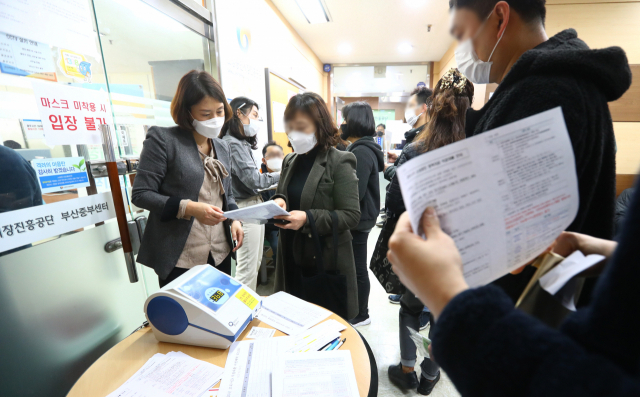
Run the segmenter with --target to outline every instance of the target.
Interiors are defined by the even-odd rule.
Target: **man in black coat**
[[[467,136],[472,136],[556,107],[561,106],[574,151],[580,196],[580,207],[574,222],[566,229],[601,238],[612,239],[615,198],[615,144],[612,122],[607,103],[618,99],[630,86],[631,74],[624,51],[616,46],[592,51],[578,36],[575,30],[569,28],[548,39],[544,30],[545,0],[450,0],[451,18],[451,32],[460,42],[456,50],[456,61],[460,70],[474,83],[500,83],[491,98],[481,110],[468,110],[466,124]],[[496,281],[514,300],[520,295],[535,269],[527,269],[518,276],[508,275]]]

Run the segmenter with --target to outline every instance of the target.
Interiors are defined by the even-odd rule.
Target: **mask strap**
[[[502,38],[503,37],[506,30],[506,26],[494,47],[487,61],[488,62],[490,62],[491,58]]]

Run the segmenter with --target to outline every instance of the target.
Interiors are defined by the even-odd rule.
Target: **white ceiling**
[[[333,22],[321,24],[309,24],[300,10],[295,0],[272,0],[277,7],[298,33],[324,63],[382,63],[439,61],[453,41],[448,32],[448,0],[324,0]],[[410,53],[401,53],[397,48],[403,43],[409,43],[414,47]],[[347,54],[341,53],[338,48],[346,43],[351,46],[351,52]],[[432,25],[431,32],[426,31],[428,23]]]

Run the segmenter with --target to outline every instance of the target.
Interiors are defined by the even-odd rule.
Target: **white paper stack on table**
[[[273,218],[276,216],[286,216],[290,214],[279,206],[273,201],[271,200],[266,202],[235,210],[224,212],[224,216],[229,219],[252,222],[253,221],[259,222],[268,220]]]
[[[221,379],[224,369],[210,363],[195,359],[181,352],[170,352],[165,355],[158,353],[148,360],[145,365],[120,387],[106,397],[198,397],[204,394]]]
[[[560,107],[558,107],[423,154],[403,164],[397,172],[404,200],[414,231],[421,235],[420,222],[424,210],[429,206],[435,207],[443,230],[453,238],[461,254],[465,278],[471,287],[488,283],[527,263],[546,250],[559,234],[569,226],[577,214],[579,200],[574,154]]]
[[[263,299],[262,308],[257,317],[258,319],[288,335],[295,335],[317,324],[331,315],[331,312],[318,306],[311,304],[282,291]]]

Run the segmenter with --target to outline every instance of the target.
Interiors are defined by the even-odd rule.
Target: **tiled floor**
[[[396,364],[400,362],[398,335],[398,315],[399,305],[391,304],[388,300],[388,295],[370,271],[371,290],[369,301],[369,308],[371,324],[357,328],[367,340],[374,354],[377,363],[379,376],[379,391],[378,396],[382,397],[393,396],[420,396],[415,390],[403,391],[392,384],[389,380],[387,370],[390,365]],[[456,397],[460,395],[451,382],[443,372],[441,378],[431,395],[435,397]],[[375,226],[370,234],[368,242],[368,256],[371,257],[374,247],[381,229]],[[270,276],[268,285],[258,286],[257,291],[260,295],[267,295],[273,292],[273,276]],[[386,182],[381,178],[381,197],[384,201]],[[421,332],[426,336],[429,328]],[[418,363],[422,360],[422,356],[418,356]],[[420,377],[418,365],[417,370]]]

